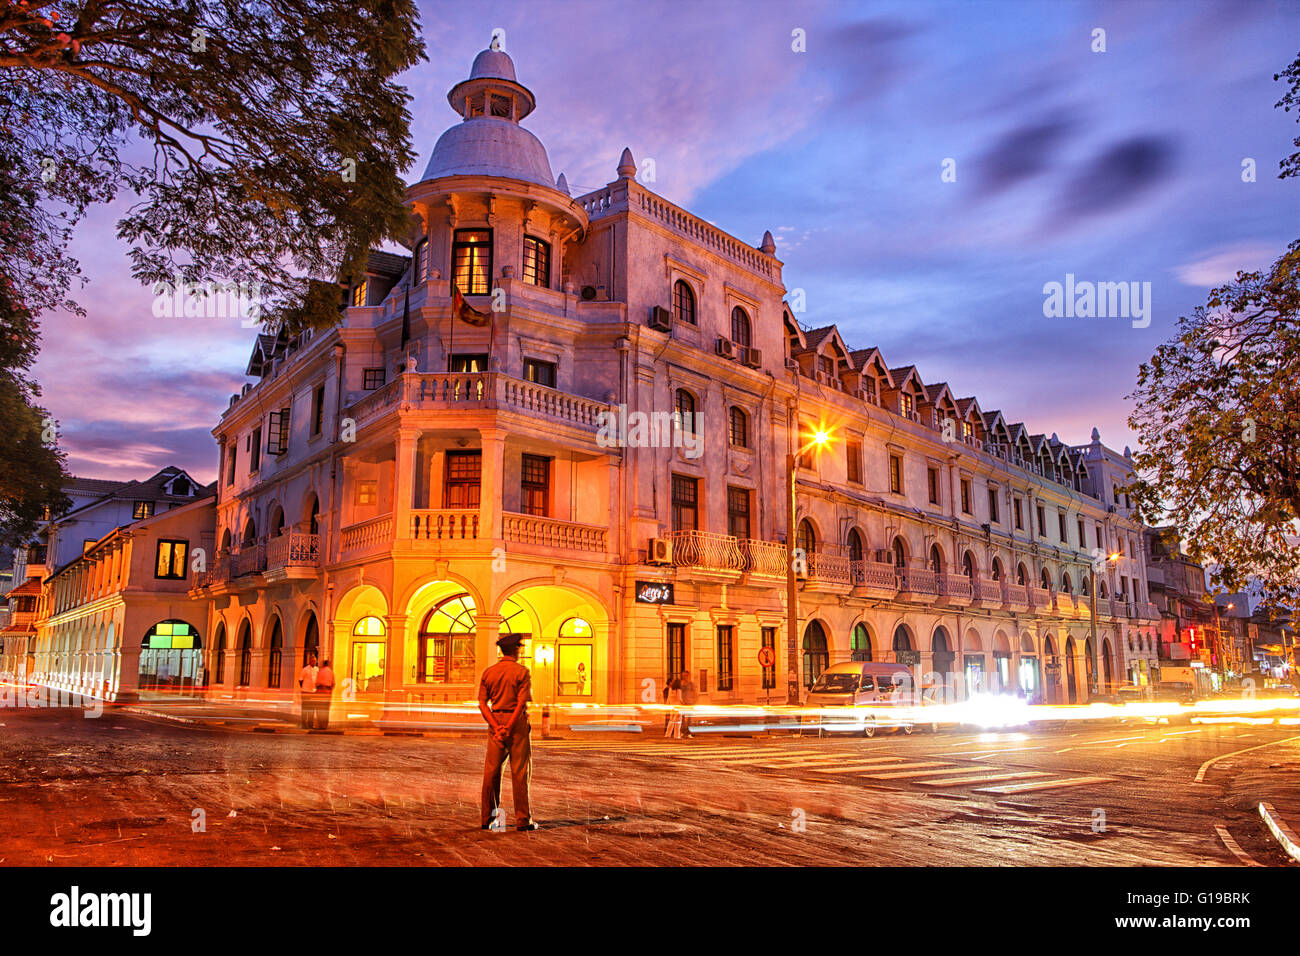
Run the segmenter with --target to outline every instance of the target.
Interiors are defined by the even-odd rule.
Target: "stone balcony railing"
[[[807,581],[811,584],[823,584],[851,586],[851,563],[847,558],[816,552],[806,555],[807,571]]]
[[[607,403],[564,392],[497,372],[477,373],[404,373],[372,393],[353,403],[346,411],[360,429],[397,408],[415,410],[489,410],[517,412],[550,424],[572,426],[593,432],[599,429],[613,409]]]
[[[503,518],[503,533],[506,541],[566,550],[605,554],[608,549],[608,530],[604,527],[577,523],[544,517],[510,513],[504,513]]]
[[[1037,613],[1050,613],[1053,609],[1052,593],[1048,588],[1034,587],[1029,587],[1030,605]]]
[[[940,593],[939,574],[924,568],[904,567],[897,570],[900,591],[914,594],[927,595],[937,595]]]
[[[431,541],[474,540],[480,536],[480,513],[478,509],[422,509],[410,511],[411,521],[410,536],[414,541]]]
[[[962,602],[968,602],[972,600],[974,589],[972,579],[963,574],[955,573],[940,573],[938,577],[941,595],[950,600]]]
[[[673,531],[667,536],[673,543],[673,566],[713,571],[742,571],[745,567],[745,557],[739,546],[739,539],[733,536],[695,530]]]
[[[261,573],[266,569],[266,547],[264,541],[260,540],[251,544],[244,545],[237,551],[233,551],[230,556],[230,573],[232,578],[239,578],[247,575]]]
[[[340,534],[340,553],[346,557],[391,546],[394,519],[392,514],[385,514],[342,528]]]
[[[302,532],[290,531],[270,538],[266,546],[266,570],[293,567],[320,567],[320,535]]]
[[[852,582],[855,587],[866,587],[897,592],[899,587],[897,571],[894,565],[888,563],[862,560],[851,562],[851,574]]]
[[[1028,607],[1030,602],[1029,587],[1022,585],[1006,583],[1002,585],[1002,600],[1005,605],[1012,605],[1024,607]]]
[[[975,581],[975,599],[985,606],[1001,605],[1003,601],[1003,590],[1000,582],[992,579],[980,578]]]

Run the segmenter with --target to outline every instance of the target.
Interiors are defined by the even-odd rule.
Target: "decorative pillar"
[[[409,617],[403,614],[391,614],[385,617],[387,628],[387,644],[384,687],[386,701],[405,701],[404,685],[406,681],[405,662],[405,654]]]
[[[475,693],[477,693],[477,684],[484,670],[498,660],[496,641],[499,636],[501,618],[499,614],[491,613],[476,613],[475,618],[476,622],[475,645]],[[535,699],[539,696],[538,688],[534,687],[533,692]]]
[[[420,431],[412,428],[401,428],[398,432],[396,444],[393,509],[394,521],[394,539],[400,541],[412,538],[411,514],[415,484],[415,471]],[[405,377],[411,373],[403,373]]]
[[[503,536],[502,506],[504,482],[505,431],[494,429],[480,429],[482,445],[479,536],[494,541],[501,540]]]

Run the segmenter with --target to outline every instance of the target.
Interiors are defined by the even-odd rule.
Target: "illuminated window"
[[[851,637],[851,660],[861,662],[872,662],[872,646],[869,632],[866,624],[860,622],[854,626]]]
[[[135,501],[133,507],[133,519],[138,520],[150,517],[154,514],[154,502],[150,501]]]
[[[523,364],[524,380],[552,388],[556,387],[556,367],[555,363],[532,359],[525,359]]]
[[[490,291],[490,279],[492,263],[491,230],[455,230],[453,246],[453,283],[463,295],[487,295]]]
[[[198,635],[188,623],[178,620],[168,620],[156,624],[146,635],[142,643],[139,664],[139,686],[143,689],[166,690],[178,690],[199,685],[203,681],[202,664],[202,645]],[[224,631],[218,641],[224,646]]]
[[[444,508],[455,509],[469,509],[478,508],[480,504],[481,480],[481,452],[448,452],[446,458],[446,473],[444,483]]]
[[[748,417],[744,410],[736,406],[731,406],[729,413],[729,436],[730,444],[734,447],[744,448],[748,447]]]
[[[354,636],[372,637],[373,636],[383,637],[387,631],[384,623],[380,618],[373,616],[367,616],[358,620],[354,626],[352,632]]]
[[[694,396],[688,391],[684,389],[677,389],[675,394],[674,407],[674,424],[675,428],[685,433],[693,435],[697,433],[696,410],[696,404]]]
[[[550,254],[550,245],[542,240],[531,236],[524,236],[523,278],[525,282],[544,288],[549,288]]]
[[[364,281],[354,287],[352,293],[352,305],[355,307],[363,307],[366,303],[368,282]]]
[[[161,579],[185,579],[187,570],[187,562],[188,542],[177,540],[160,540],[157,545],[155,572],[155,577]]]
[[[472,683],[475,670],[475,604],[467,593],[444,599],[428,613],[420,626],[417,662],[417,681],[424,683]]]

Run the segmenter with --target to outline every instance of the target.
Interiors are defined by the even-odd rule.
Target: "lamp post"
[[[824,428],[819,428],[811,437],[808,443],[787,454],[787,499],[786,532],[787,556],[786,582],[788,659],[787,703],[792,706],[800,704],[799,684],[800,662],[798,637],[799,627],[797,580],[795,569],[796,519],[796,493],[798,456],[809,448],[821,448],[828,444],[831,436]]]
[[[1089,564],[1089,587],[1091,620],[1090,625],[1091,643],[1094,655],[1101,653],[1097,637],[1097,586],[1095,570],[1096,562]],[[1108,554],[1105,560],[1112,564],[1118,560],[1120,556],[1119,552]],[[1099,676],[1100,668],[1093,666],[1094,681]]]

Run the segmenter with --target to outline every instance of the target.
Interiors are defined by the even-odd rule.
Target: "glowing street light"
[[[787,616],[788,666],[787,703],[797,706],[799,702],[798,679],[799,669],[799,626],[797,582],[794,566],[794,555],[796,540],[796,477],[798,456],[811,448],[823,449],[830,443],[834,434],[825,425],[818,425],[807,443],[787,454],[787,532],[786,536],[787,554]]]

